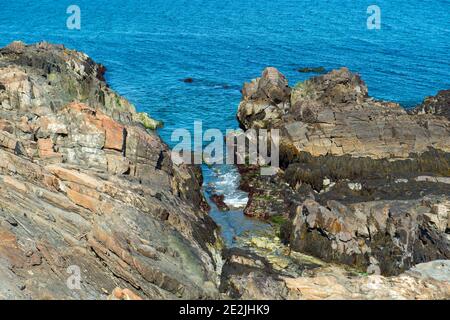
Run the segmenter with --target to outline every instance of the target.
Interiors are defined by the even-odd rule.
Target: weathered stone
[[[202,181],[197,169],[173,164],[168,148],[154,132],[148,131],[153,119],[137,113],[129,102],[112,91],[104,81],[104,67],[97,64],[84,54],[46,43],[35,45],[14,45],[0,51],[0,173],[0,298],[19,299],[107,299],[110,292],[117,299],[219,298],[218,278],[221,262],[217,227],[207,214],[201,192]],[[81,290],[71,290],[67,285],[67,279],[74,266],[79,268],[82,277]]]
[[[413,109],[412,112],[414,114],[432,114],[445,117],[450,120],[450,90],[442,90],[435,96],[425,98],[422,104]]]
[[[143,299],[129,289],[125,288],[126,289],[115,288],[112,293],[108,298],[110,300],[141,300]]]
[[[351,72],[346,67],[305,81],[286,93],[290,98],[288,103],[278,103],[286,101],[286,97],[280,98],[274,105],[278,111],[270,110],[271,100],[265,93],[266,91],[250,90],[248,84],[243,91],[243,98],[238,111],[238,119],[244,128],[279,128],[283,131],[282,143],[288,144],[298,151],[308,152],[314,156],[325,155],[342,155],[346,154],[356,157],[369,157],[374,159],[387,158],[408,158],[410,153],[421,153],[432,147],[446,152],[450,151],[450,143],[448,138],[450,132],[448,119],[430,114],[410,115],[396,103],[377,101],[368,97],[366,86],[359,76]],[[254,81],[252,88],[264,86],[269,83],[280,92],[288,81],[263,81],[264,77]],[[280,74],[276,79],[285,79]],[[274,70],[269,74],[278,74]]]
[[[277,106],[259,89],[260,77],[245,85],[237,116],[243,129],[261,128],[281,130],[280,153],[281,170],[273,177],[259,176],[259,167],[249,170],[241,165],[242,183],[241,188],[249,193],[249,201],[244,213],[263,218],[279,217],[286,221],[281,228],[282,239],[293,249],[333,262],[343,263],[357,268],[362,272],[378,270],[385,275],[397,275],[418,263],[439,259],[449,259],[450,247],[448,232],[448,199],[450,192],[447,181],[450,174],[450,121],[444,117],[447,103],[446,93],[442,92],[436,97],[427,99],[429,107],[424,111],[407,112],[398,104],[376,100],[369,97],[367,87],[358,75],[344,68],[308,80],[293,87],[288,98]]]

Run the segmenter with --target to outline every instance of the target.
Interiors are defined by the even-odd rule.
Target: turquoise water
[[[344,0],[336,1],[304,0],[251,1],[235,0],[171,0],[130,1],[44,0],[35,1],[3,0],[0,7],[0,45],[3,46],[16,39],[31,43],[43,40],[64,44],[68,47],[84,51],[97,61],[108,67],[107,78],[112,87],[136,105],[139,110],[148,112],[154,117],[164,121],[166,127],[159,132],[170,145],[170,134],[174,128],[193,128],[193,120],[203,120],[203,128],[237,128],[235,114],[240,98],[241,83],[259,75],[264,67],[271,65],[276,67],[287,76],[292,85],[310,76],[296,71],[299,67],[322,66],[329,69],[345,66],[362,75],[369,88],[369,93],[376,98],[393,100],[408,106],[418,103],[427,95],[434,95],[438,90],[450,88],[450,1],[446,0]],[[367,7],[375,3],[381,8],[381,30],[368,30],[366,26]],[[77,4],[81,10],[81,31],[66,29],[67,6]],[[181,79],[192,77],[194,83],[184,83]],[[217,180],[211,172],[205,172],[208,179]]]

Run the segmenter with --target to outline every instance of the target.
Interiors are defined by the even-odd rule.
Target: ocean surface
[[[259,75],[265,66],[275,66],[286,75],[292,85],[311,76],[298,72],[297,68],[322,66],[328,70],[344,66],[360,74],[369,87],[369,94],[376,98],[396,101],[407,107],[417,104],[427,95],[434,95],[438,90],[450,88],[450,0],[337,0],[333,1],[309,0],[246,1],[242,0],[156,0],[140,1],[99,0],[95,1],[79,0],[37,1],[3,0],[0,6],[0,45],[4,46],[14,40],[32,43],[44,40],[65,45],[70,48],[83,51],[107,67],[107,79],[111,87],[130,100],[139,110],[148,112],[152,117],[164,121],[165,127],[159,133],[170,146],[174,144],[170,139],[172,131],[177,128],[192,129],[194,120],[202,120],[204,128],[232,129],[237,127],[235,115],[240,98],[240,89],[243,83]],[[209,169],[205,167],[205,183],[226,195],[229,202],[237,206],[245,204],[246,195],[235,190],[240,180],[234,168],[225,167]],[[253,226],[259,228],[261,224],[243,217],[239,210],[227,215],[213,209],[211,215],[222,225],[226,239],[230,244],[234,236]],[[368,30],[366,25],[368,5],[377,4],[381,10],[381,30]],[[66,27],[67,9],[71,5],[78,5],[81,10],[81,30],[70,30]],[[193,83],[182,82],[186,78],[193,78]]]

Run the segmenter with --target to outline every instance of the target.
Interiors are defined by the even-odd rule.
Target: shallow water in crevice
[[[220,226],[221,234],[227,247],[231,247],[242,246],[244,242],[242,240],[246,238],[250,239],[253,235],[265,233],[273,233],[273,229],[270,224],[261,220],[245,216],[243,211],[248,200],[247,194],[239,189],[239,183],[240,177],[237,168],[231,165],[218,165],[210,167],[203,165],[202,169],[204,180],[203,188],[205,197],[211,207],[210,214],[216,223]],[[230,209],[229,211],[221,211],[217,206],[210,198],[212,194],[224,195],[224,201]]]

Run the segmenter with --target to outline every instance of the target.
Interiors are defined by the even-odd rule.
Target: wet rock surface
[[[220,211],[228,211],[230,210],[228,206],[224,201],[225,198],[224,195],[213,194],[210,198],[216,205]]]
[[[403,293],[391,291],[391,286],[409,269],[418,264],[441,259],[450,259],[449,201],[450,197],[449,179],[450,175],[450,121],[445,115],[448,106],[445,92],[441,92],[435,97],[428,98],[414,111],[408,112],[396,103],[376,100],[368,96],[368,90],[362,79],[345,68],[312,78],[289,89],[286,88],[287,81],[281,73],[270,68],[271,77],[267,79],[267,70],[262,76],[245,85],[237,116],[243,129],[279,129],[281,134],[280,145],[280,170],[274,177],[260,176],[258,167],[241,166],[242,188],[249,193],[249,203],[245,210],[246,214],[266,219],[282,218],[281,239],[293,250],[317,257],[326,262],[350,266],[359,272],[380,274],[376,280],[380,287],[386,289],[386,298],[418,297],[423,284],[410,279],[417,287]],[[318,293],[317,297],[363,297],[361,292]],[[271,92],[282,92],[276,100],[267,95],[267,83],[279,87]],[[343,283],[344,289],[363,284],[360,278]],[[297,280],[308,290],[317,290],[308,286],[307,279]],[[444,291],[436,294],[448,297],[448,282]],[[336,281],[328,278],[330,285],[337,285]],[[381,291],[376,296],[382,298]]]
[[[159,124],[147,115],[138,113],[132,105],[109,88],[104,79],[105,68],[82,53],[46,43],[31,45],[15,42],[0,51],[0,299],[105,299],[109,297],[114,299],[219,298],[220,246],[217,236],[217,227],[206,212],[207,206],[201,192],[201,173],[198,168],[174,165],[168,148],[153,130]],[[72,288],[67,282],[79,271],[79,288]]]

